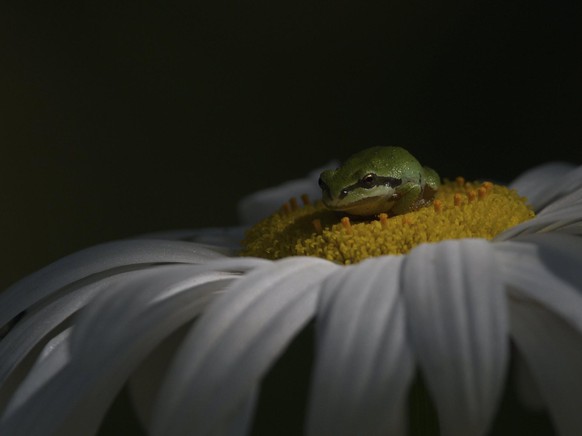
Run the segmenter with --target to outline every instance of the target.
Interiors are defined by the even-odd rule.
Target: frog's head
[[[368,216],[388,211],[398,199],[399,188],[403,183],[403,176],[410,158],[415,159],[404,150],[398,147],[374,147],[358,153],[350,157],[340,168],[333,170],[327,170],[321,173],[319,183],[322,190],[322,201],[329,209],[346,212],[351,215]]]

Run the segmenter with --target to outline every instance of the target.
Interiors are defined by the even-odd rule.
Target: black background
[[[342,158],[371,145],[403,145],[444,176],[484,177],[507,181],[534,164],[556,159],[582,163],[582,81],[579,2],[558,0],[455,1],[397,0],[384,2],[250,1],[213,1],[123,2],[46,2],[41,5],[24,2],[0,3],[0,226],[1,231],[0,288],[68,253],[96,243],[155,230],[236,224],[236,201],[247,193],[302,175],[333,157]]]

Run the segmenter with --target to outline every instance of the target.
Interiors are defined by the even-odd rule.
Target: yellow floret
[[[490,239],[508,228],[534,217],[534,213],[527,204],[525,199],[509,188],[488,182],[482,183],[465,182],[461,177],[452,182],[445,181],[440,188],[432,205],[407,214],[390,217],[382,213],[376,220],[354,221],[326,209],[321,203],[311,204],[303,197],[304,207],[299,207],[296,200],[292,200],[277,213],[260,222],[248,231],[243,244],[242,255],[276,259],[297,255],[315,256],[345,264],[355,263],[370,257],[388,254],[405,254],[420,243],[472,237]]]

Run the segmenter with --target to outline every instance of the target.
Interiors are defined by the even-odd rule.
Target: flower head
[[[294,197],[276,213],[251,228],[243,242],[243,255],[276,259],[297,255],[315,256],[346,264],[355,263],[367,258],[389,254],[404,254],[423,243],[465,238],[479,238],[492,239],[501,232],[533,217],[534,213],[528,206],[525,198],[519,196],[515,190],[488,182],[480,183],[466,183],[461,177],[454,182],[446,182],[439,190],[433,205],[390,218],[384,213],[371,220],[352,220],[347,216],[342,217],[327,209],[319,202],[313,206],[307,196],[302,196],[303,208]]]
[[[425,400],[434,407],[442,435],[485,435],[498,425],[499,406],[515,383],[522,402],[545,410],[560,435],[577,435],[582,425],[578,405],[582,399],[582,205],[582,169],[557,164],[535,169],[509,186],[519,193],[492,184],[480,201],[464,183],[450,185],[453,197],[411,216],[379,219],[370,223],[333,223],[337,218],[311,205],[266,219],[274,221],[317,214],[321,228],[313,227],[312,215],[285,250],[297,249],[297,241],[328,239],[336,227],[346,240],[355,239],[358,225],[386,232],[385,225],[416,229],[409,234],[428,233],[396,255],[358,251],[350,266],[311,256],[293,256],[274,260],[229,255],[237,230],[182,232],[103,244],[69,256],[22,280],[0,295],[0,325],[7,325],[0,346],[0,435],[96,434],[114,399],[125,385],[143,428],[151,435],[202,435],[251,434],[260,425],[265,379],[300,334],[313,328],[313,353],[304,412],[296,431],[307,435],[404,434],[418,430],[416,394],[423,385]],[[494,228],[483,233],[443,236],[441,242],[429,243],[440,219],[462,229]],[[500,226],[495,215],[469,225],[472,216],[503,211]],[[269,241],[284,240],[289,223]],[[261,205],[261,193],[252,197],[253,209]],[[278,191],[268,192],[269,206]],[[293,184],[285,186],[285,201]],[[500,203],[487,206],[498,195]]]

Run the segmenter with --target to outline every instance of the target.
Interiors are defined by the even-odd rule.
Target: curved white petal
[[[318,311],[317,326],[317,352],[311,391],[307,430],[308,435],[318,436],[385,435],[405,435],[406,421],[407,392],[414,372],[414,365],[406,334],[405,314],[399,287],[402,256],[392,256],[368,260],[331,276],[324,282]]]
[[[561,200],[559,206],[551,205],[547,207],[532,219],[521,223],[506,230],[494,238],[495,241],[505,241],[510,240],[522,235],[526,235],[538,233],[563,233],[573,235],[582,235],[582,189]],[[570,198],[572,202],[566,203]]]
[[[165,374],[181,345],[186,335],[192,326],[191,322],[186,324],[177,330],[168,337],[140,363],[139,367],[132,373],[128,383],[128,390],[132,404],[142,424],[142,428],[150,428],[154,404],[161,384]]]
[[[12,373],[46,336],[53,334],[53,330],[73,314],[89,303],[94,296],[116,283],[130,280],[140,275],[151,273],[143,270],[137,270],[117,274],[86,285],[72,291],[42,307],[37,311],[27,315],[18,323],[0,343],[0,392],[4,391],[3,386],[7,379]]]
[[[556,187],[563,188],[559,181],[563,178],[565,174],[569,173],[576,168],[574,165],[564,162],[551,162],[533,168],[527,171],[514,180],[508,187],[516,190],[519,194],[525,196],[536,212],[552,201],[556,193]]]
[[[459,240],[433,244],[426,244],[413,249],[405,261],[403,286],[410,336],[415,354],[438,412],[441,429],[444,436],[468,436],[485,434],[493,417],[503,386],[508,356],[507,317],[502,284],[499,278],[491,244],[484,240]]]
[[[190,322],[179,329],[164,341],[142,362],[137,370],[131,375],[128,386],[132,404],[144,429],[150,429],[156,399],[165,374],[179,349],[186,335],[192,327]],[[232,421],[224,428],[216,433],[221,436],[244,436],[251,423],[252,414],[258,395],[256,390],[252,390],[247,399],[242,401],[241,406]]]
[[[540,216],[547,214],[564,210],[576,205],[580,205],[582,202],[582,187],[578,187],[578,188],[569,193],[559,197],[542,209],[538,214]]]
[[[582,166],[578,166],[566,172],[551,183],[551,188],[544,192],[544,201],[540,200],[540,206],[543,208],[560,199],[578,190],[582,189]],[[539,206],[536,210],[540,210]]]
[[[317,200],[321,198],[321,190],[318,185],[319,176],[322,171],[329,168],[334,168],[338,166],[337,161],[331,161],[326,165],[311,172],[307,177],[286,182],[278,186],[259,191],[244,198],[239,202],[238,211],[239,221],[244,224],[250,225],[255,223],[277,211],[283,204],[287,202],[293,197],[299,198],[302,194],[307,194],[312,201]]]
[[[128,267],[133,268],[137,265],[160,263],[188,263],[197,264],[224,257],[223,255],[213,250],[190,243],[178,241],[152,240],[123,240],[94,246],[65,257],[53,263],[16,283],[0,294],[0,326],[4,325],[22,311],[57,292],[67,286],[75,286],[79,285],[78,281],[84,280],[83,285],[102,277],[122,272]]]
[[[582,239],[568,235],[558,234],[538,234],[521,237],[515,240],[494,244],[498,258],[503,281],[512,287],[508,294],[516,299],[527,299],[534,300],[561,317],[573,327],[582,333],[582,269]]]
[[[229,291],[206,311],[183,344],[161,390],[153,423],[153,435],[213,435],[235,419],[240,419],[241,407],[275,359],[314,314],[320,283],[326,276],[339,267],[329,262],[314,258],[289,258],[253,271],[237,282]]]
[[[239,409],[235,411],[231,420],[225,424],[228,424],[214,433],[215,436],[246,436],[252,423],[253,413],[258,397],[258,386],[253,389],[251,389],[247,396],[240,404]]]
[[[579,408],[582,403],[582,335],[562,319],[552,313],[545,307],[531,300],[530,301],[509,299],[509,311],[511,322],[511,334],[520,353],[524,356],[549,409],[551,416],[559,434],[563,436],[579,436],[582,428],[582,415]]]
[[[582,427],[582,416],[578,410],[582,400],[582,274],[582,239],[560,234],[542,234],[519,238],[515,241],[496,244],[496,249],[501,257],[503,278],[509,285],[511,328],[511,335],[526,361],[539,390],[561,435],[577,435]]]
[[[70,353],[69,340],[72,328],[64,330],[50,340],[43,349],[37,360],[31,370],[28,377],[19,386],[15,394],[10,400],[10,406],[2,413],[11,414],[15,410],[23,406],[27,399],[29,398],[67,365],[70,361]]]
[[[94,434],[109,405],[123,384],[142,359],[173,331],[199,314],[213,296],[235,278],[231,273],[209,271],[209,265],[175,265],[161,267],[131,281],[116,284],[93,300],[76,323],[70,341],[71,361],[44,384],[32,380],[28,384],[40,386],[38,390],[29,393],[30,397],[21,399],[19,407],[9,407],[9,411],[0,422],[0,434],[14,434],[39,435],[54,434],[65,435]],[[240,259],[241,266],[246,267],[254,261]],[[31,372],[30,377],[38,376],[38,372]]]

